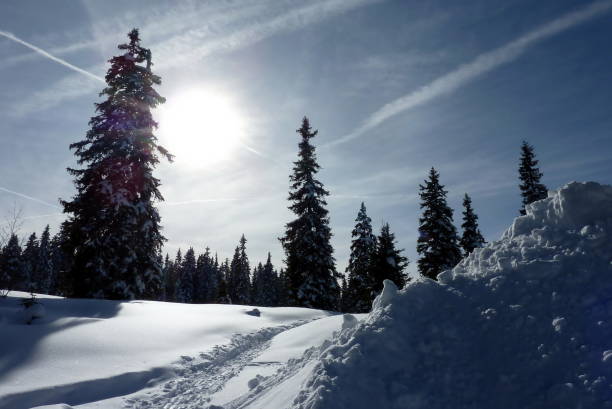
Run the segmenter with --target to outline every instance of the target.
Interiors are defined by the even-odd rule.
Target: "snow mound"
[[[474,252],[452,270],[441,274],[438,282],[426,279],[417,280],[398,293],[388,282],[365,321],[353,327],[347,325],[321,355],[293,402],[293,408],[307,409],[366,408],[517,408],[610,408],[612,402],[612,187],[591,183],[572,183],[550,193],[548,198],[526,207],[527,214],[516,219],[500,240]]]

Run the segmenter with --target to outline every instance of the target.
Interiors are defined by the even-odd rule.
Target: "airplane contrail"
[[[606,0],[593,3],[588,6],[576,11],[568,13],[540,26],[535,29],[496,49],[478,55],[475,59],[436,79],[414,91],[386,104],[372,114],[357,128],[350,133],[323,146],[329,147],[355,139],[389,119],[399,114],[426,103],[435,98],[453,91],[480,76],[502,65],[512,62],[533,46],[546,39],[601,15],[609,11],[612,7],[612,0]]]
[[[45,201],[31,196],[25,195],[25,194],[14,191],[1,187],[0,186],[0,191],[1,191],[21,197],[47,206],[55,208],[60,209],[61,207]]]
[[[8,39],[18,43],[38,53],[43,56],[64,66],[70,69],[86,76],[90,78],[98,81],[105,82],[104,78],[98,76],[72,64],[60,58],[55,56],[48,52],[20,38],[9,32],[4,31],[0,30],[0,35]]]

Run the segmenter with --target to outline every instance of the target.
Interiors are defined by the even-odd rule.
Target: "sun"
[[[155,115],[159,125],[158,132],[160,143],[174,155],[176,164],[192,168],[202,168],[230,158],[232,153],[240,146],[245,132],[244,116],[240,112],[233,100],[227,95],[217,92],[201,89],[194,89],[180,92],[168,98]]]

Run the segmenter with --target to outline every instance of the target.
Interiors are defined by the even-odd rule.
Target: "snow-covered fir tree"
[[[368,312],[371,308],[373,297],[374,278],[372,274],[371,265],[372,257],[376,247],[376,238],[372,231],[371,220],[367,213],[365,205],[362,201],[356,220],[355,218],[356,223],[352,233],[351,251],[348,266],[345,271],[348,273],[347,293],[343,300],[347,309],[352,312]]]
[[[249,304],[251,298],[250,294],[251,290],[250,269],[249,261],[246,252],[246,244],[247,240],[243,234],[237,247],[230,265],[229,278],[227,281],[227,290],[232,304],[241,304],[245,305]]]
[[[467,193],[466,193],[463,200],[463,205],[464,209],[463,211],[462,236],[460,240],[460,244],[463,250],[463,255],[466,256],[472,252],[476,248],[482,247],[486,243],[478,227],[478,217],[475,213],[473,208],[471,199]]]
[[[68,214],[66,225],[68,240],[66,245],[73,260],[70,272],[73,296],[118,299],[142,298],[151,282],[159,280],[161,269],[158,256],[164,239],[160,231],[160,217],[154,203],[163,199],[158,189],[160,182],[152,174],[160,155],[171,161],[171,155],[159,145],[153,132],[157,125],[151,114],[151,110],[165,101],[153,87],[161,83],[160,77],[152,73],[151,51],[141,46],[138,30],[134,29],[129,34],[129,43],[120,45],[123,54],[112,58],[105,78],[107,85],[100,94],[106,99],[96,105],[97,114],[89,122],[90,128],[84,140],[70,145],[83,168],[68,170],[74,176],[77,192],[72,200],[62,201],[64,212]]]
[[[539,181],[543,175],[537,166],[539,161],[535,159],[534,147],[523,140],[521,148],[521,155],[519,169],[519,176],[520,182],[519,186],[522,198],[522,206],[520,210],[520,215],[526,215],[525,206],[529,204],[547,197],[547,187]]]
[[[455,266],[461,260],[461,254],[457,232],[453,222],[453,211],[447,204],[446,197],[447,193],[439,181],[439,173],[432,167],[429,174],[429,178],[425,181],[425,185],[419,185],[421,202],[420,206],[423,211],[422,216],[419,220],[419,236],[417,242],[417,251],[420,256],[418,263],[418,270],[422,275],[435,280],[439,273]]]
[[[35,273],[35,270],[38,263],[39,249],[39,245],[36,233],[32,233],[28,238],[28,239],[21,255],[23,272],[23,281],[20,285],[20,289],[25,291],[34,292],[38,290],[40,283]]]
[[[409,279],[404,272],[408,264],[408,259],[401,253],[405,250],[396,248],[396,241],[394,233],[390,232],[390,227],[388,223],[383,223],[380,234],[376,240],[376,247],[372,257],[371,269],[374,280],[371,299],[381,291],[383,287],[383,281],[386,279],[393,281],[399,289],[403,288]]]
[[[340,289],[336,280],[337,276],[331,243],[331,232],[325,198],[329,193],[315,177],[320,167],[316,160],[315,149],[310,140],[318,134],[312,130],[308,118],[304,117],[301,128],[297,130],[301,137],[299,147],[298,160],[294,163],[293,172],[290,178],[291,185],[288,199],[292,204],[288,207],[297,217],[286,225],[285,235],[280,239],[285,252],[286,273],[289,284],[289,301],[291,305],[332,310],[338,308]]]
[[[194,282],[196,275],[196,261],[194,248],[190,247],[184,255],[180,268],[180,274],[178,279],[177,292],[177,302],[190,303],[194,302]]]
[[[19,290],[23,289],[25,278],[24,269],[21,256],[22,251],[17,234],[11,234],[10,238],[2,250],[0,257],[0,295],[6,295],[7,290]]]

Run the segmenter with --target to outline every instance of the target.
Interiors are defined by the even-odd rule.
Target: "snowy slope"
[[[389,281],[375,303],[373,311],[361,325],[346,329],[314,360],[305,358],[294,366],[306,368],[292,384],[284,377],[269,381],[267,388],[231,408],[401,408],[594,408],[612,408],[612,187],[589,183],[572,183],[527,208],[527,216],[518,217],[500,240],[474,252],[451,271],[444,272],[437,282],[425,279],[413,283],[399,293]]]
[[[221,363],[247,350],[256,350],[279,333],[312,320],[327,317],[330,313],[298,308],[260,308],[261,316],[249,315],[250,307],[227,305],[191,305],[143,301],[121,302],[94,300],[77,300],[43,296],[42,301],[46,310],[46,317],[32,325],[24,325],[18,300],[24,293],[13,293],[6,299],[0,299],[0,408],[16,409],[61,402],[77,405],[135,393],[146,387],[164,380],[179,378],[185,364],[213,353]],[[320,336],[330,336],[333,329],[329,328],[328,333]],[[109,407],[122,404],[114,401]],[[308,344],[296,354],[301,354]]]

